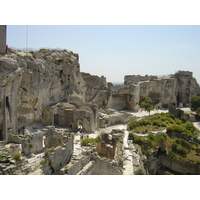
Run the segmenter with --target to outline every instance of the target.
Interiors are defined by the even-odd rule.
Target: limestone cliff
[[[43,110],[44,106],[54,104],[58,102],[74,100],[84,103],[85,96],[84,98],[85,91],[84,82],[80,72],[80,68],[77,55],[66,51],[42,50],[43,51],[36,52],[32,54],[31,53],[13,52],[8,55],[0,57],[0,130],[4,132],[4,139],[6,139],[6,132],[16,132],[18,127],[25,125],[25,126],[34,122],[41,121],[44,117]]]

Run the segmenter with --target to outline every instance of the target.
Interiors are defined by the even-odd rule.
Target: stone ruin
[[[116,154],[119,144],[109,140],[99,143],[95,151],[92,147],[85,152],[85,157],[77,158],[73,156],[74,146],[74,135],[79,127],[86,130],[87,133],[92,133],[100,128],[104,128],[115,124],[126,123],[134,117],[124,110],[135,111],[139,111],[141,102],[148,96],[152,98],[154,105],[158,108],[166,107],[170,104],[176,106],[187,106],[191,96],[200,94],[200,88],[191,72],[180,71],[173,75],[165,79],[160,79],[155,76],[125,76],[125,80],[124,85],[115,85],[106,82],[106,78],[91,75],[88,73],[80,72],[80,66],[77,53],[65,51],[43,49],[39,51],[30,53],[16,52],[12,51],[6,56],[0,55],[0,150],[9,158],[8,167],[0,166],[1,173],[5,174],[34,173],[34,170],[30,166],[29,160],[32,159],[38,164],[42,163],[41,174],[98,174],[101,166],[103,165],[110,169],[109,174],[121,174],[120,161],[116,159],[116,155],[121,155],[120,151]],[[19,165],[15,165],[13,160],[5,150],[5,145],[12,144],[12,152],[21,152],[23,155],[23,164]],[[25,134],[18,134],[18,128],[25,126]],[[101,156],[114,161],[112,162],[107,162],[100,157]],[[111,137],[116,139],[113,133]]]

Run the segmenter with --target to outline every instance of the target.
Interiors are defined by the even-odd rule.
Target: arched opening
[[[79,118],[80,119],[77,119],[76,123],[78,128],[81,127],[82,129],[83,125],[83,119]]]

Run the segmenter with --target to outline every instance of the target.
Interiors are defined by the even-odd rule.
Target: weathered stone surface
[[[83,79],[81,75],[77,58],[73,55],[64,51],[59,51],[49,50],[44,53],[41,52],[33,54],[26,54],[12,53],[6,56],[0,56],[1,81],[0,82],[0,114],[0,128],[4,133],[4,139],[8,141],[8,129],[12,130],[12,132],[17,132],[17,128],[24,125],[28,125],[37,121],[41,121],[45,116],[44,107],[56,103],[63,101],[69,101],[71,96],[81,98],[83,104],[84,102],[85,88]],[[46,55],[49,58],[46,60]]]

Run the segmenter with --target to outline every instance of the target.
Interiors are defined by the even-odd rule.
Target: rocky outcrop
[[[193,163],[181,160],[165,155],[156,155],[156,152],[153,153],[147,155],[147,162],[145,162],[145,167],[147,174],[152,175],[160,174],[162,175],[166,174],[166,171],[168,171],[174,174],[188,175],[199,175],[200,173],[199,163]]]
[[[86,102],[90,103],[94,103],[95,104],[100,108],[101,108],[105,109],[108,103],[109,93],[107,89],[107,85],[106,78],[103,76],[99,77],[94,75],[89,75],[91,74],[82,72],[81,74],[85,83],[86,87]]]
[[[3,130],[4,140],[8,140],[9,132],[17,132],[17,128],[21,126],[30,124],[34,122],[41,121],[45,118],[44,107],[58,102],[79,99],[79,102],[85,102],[85,84],[80,72],[79,63],[77,57],[73,54],[65,51],[44,50],[40,52],[36,52],[32,54],[28,53],[27,54],[20,52],[12,53],[6,56],[0,56],[0,107],[0,130]]]

